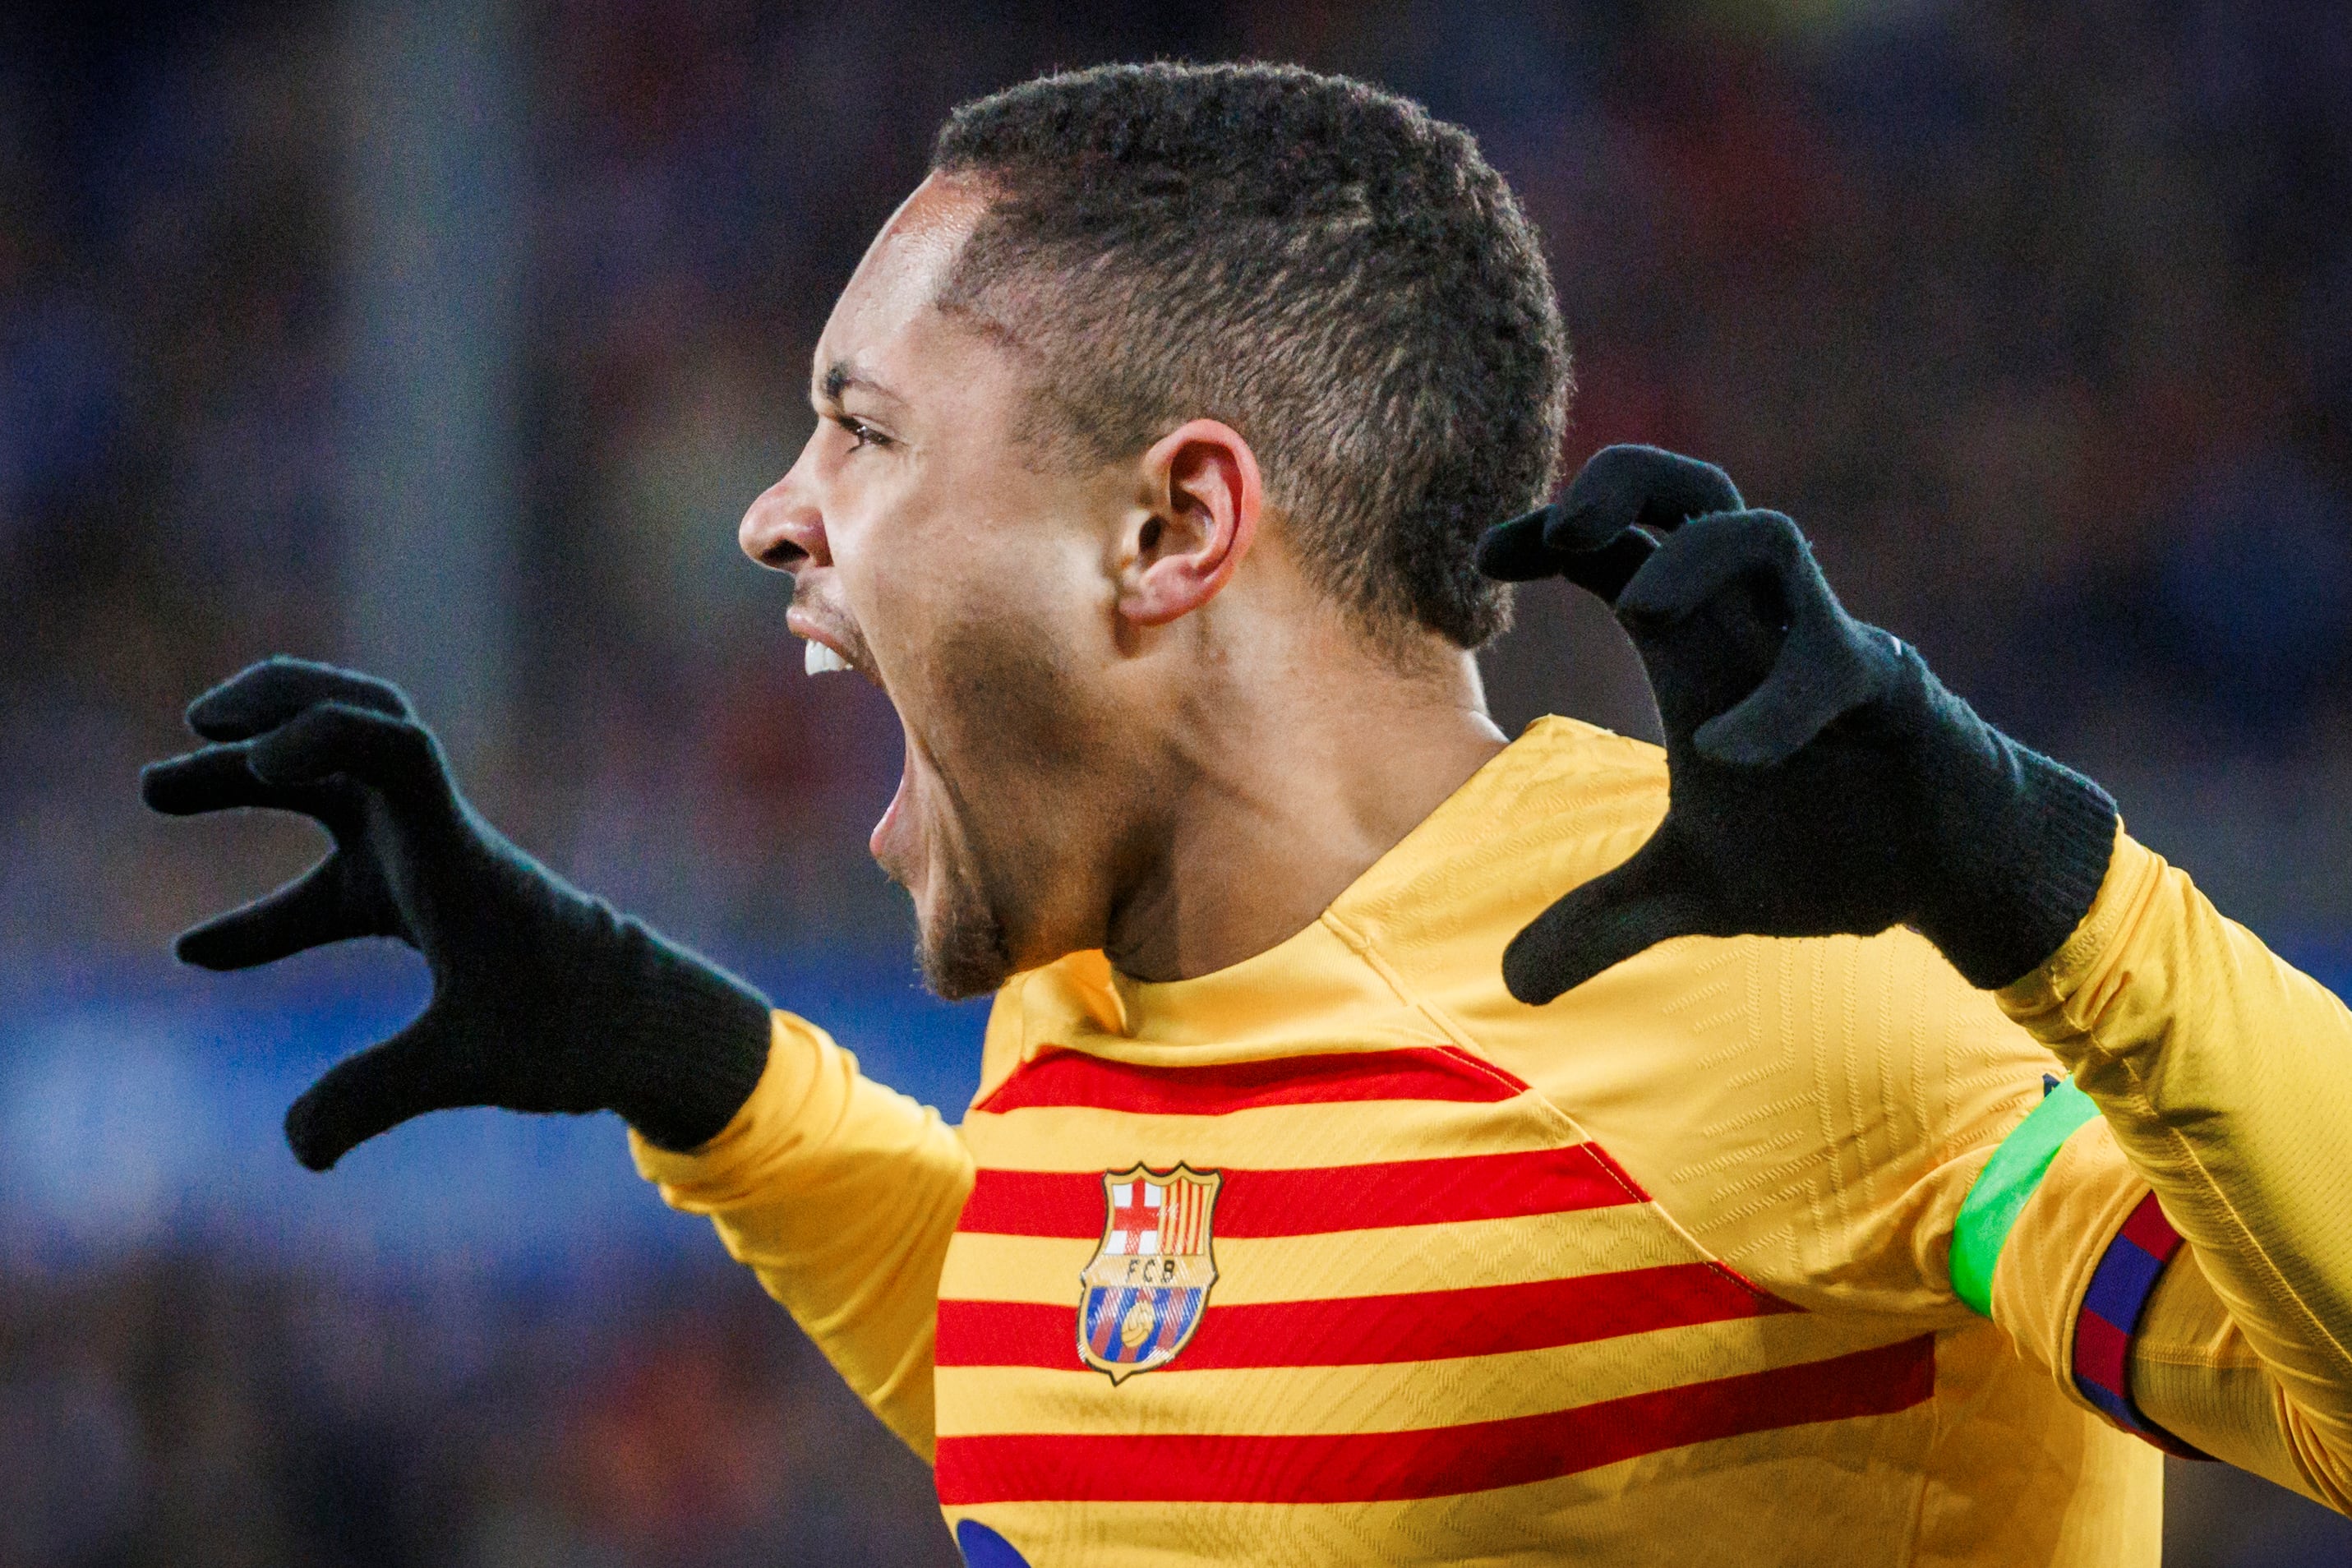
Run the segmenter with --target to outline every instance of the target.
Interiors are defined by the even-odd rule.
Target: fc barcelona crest
[[[1180,1352],[1198,1327],[1209,1291],[1217,1277],[1212,1251],[1212,1219],[1223,1173],[1197,1173],[1181,1163],[1171,1172],[1155,1173],[1139,1163],[1128,1171],[1104,1173],[1107,1215],[1103,1241],[1083,1272],[1077,1335],[1080,1359],[1118,1383],[1132,1374],[1165,1365]]]

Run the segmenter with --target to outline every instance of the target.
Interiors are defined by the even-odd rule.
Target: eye
[[[883,447],[891,444],[889,437],[854,416],[844,414],[832,416],[835,423],[852,437],[853,450],[866,447]]]

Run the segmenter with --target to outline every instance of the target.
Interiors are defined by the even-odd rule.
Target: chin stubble
[[[940,640],[939,667],[949,672],[946,710],[954,717],[960,769],[938,768],[933,774],[965,840],[962,854],[942,857],[936,905],[929,919],[919,919],[917,957],[928,987],[945,999],[958,1000],[987,994],[1001,986],[1016,970],[1012,932],[1015,921],[1032,921],[1046,902],[1045,868],[1034,862],[1041,850],[1018,826],[1033,816],[1016,803],[1070,785],[1086,763],[1086,738],[1051,652],[1031,630],[1008,622],[979,619],[955,626]],[[968,771],[997,810],[983,817],[952,774]],[[991,828],[1013,830],[1013,842],[986,852]]]
[[[992,993],[1010,978],[1014,968],[1003,923],[965,880],[950,878],[941,907],[929,921],[919,921],[915,954],[927,987],[944,1000],[959,1001]]]

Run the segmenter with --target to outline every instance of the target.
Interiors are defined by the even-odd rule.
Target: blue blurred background
[[[358,0],[314,7],[95,0],[0,12],[0,1565],[914,1563],[953,1561],[919,1466],[875,1426],[700,1226],[667,1214],[631,1173],[617,1125],[457,1113],[403,1130],[314,1178],[278,1142],[281,1108],[320,1066],[405,1017],[423,994],[418,966],[394,950],[313,955],[263,975],[209,977],[169,964],[171,932],[299,868],[317,847],[299,824],[161,822],[136,806],[136,766],[178,747],[186,697],[271,650],[356,661],[404,680],[452,742],[477,798],[523,843],[584,883],[740,965],[854,1046],[877,1075],[954,1111],[974,1079],[979,1018],[915,990],[903,908],[862,851],[897,772],[896,724],[863,682],[808,682],[781,623],[786,587],[734,553],[734,521],[805,436],[805,360],[830,301],[954,102],[1054,66],[1162,56],[1286,58],[1389,83],[1474,129],[1548,234],[1583,386],[1566,458],[1629,437],[1703,452],[1808,526],[1849,603],[1907,636],[1998,721],[2104,778],[2139,832],[2342,990],[2352,969],[2352,20],[2333,0],[1723,0],[1717,4],[791,4],[688,0]],[[1595,607],[1539,588],[1486,664],[1507,724],[1550,708],[1651,731],[1639,669]],[[2168,1534],[2176,1565],[2351,1562],[2352,1529],[2280,1491],[2212,1468],[2174,1468]]]

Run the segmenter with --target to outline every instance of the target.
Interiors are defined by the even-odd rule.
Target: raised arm
[[[289,1108],[285,1131],[299,1160],[323,1172],[356,1144],[421,1113],[468,1105],[575,1113],[614,1110],[628,1123],[640,1164],[677,1205],[713,1215],[727,1244],[800,1319],[860,1394],[918,1451],[930,1452],[930,1331],[940,1258],[971,1182],[971,1160],[935,1114],[857,1075],[854,1060],[812,1026],[770,1007],[751,986],[564,882],[501,837],[462,797],[435,739],[396,689],[360,673],[276,658],[247,669],[192,704],[188,722],[207,745],[145,770],[142,795],[152,808],[179,816],[255,806],[292,811],[316,819],[333,841],[327,857],[287,887],[185,932],[177,946],[184,961],[213,969],[247,968],[351,937],[394,937],[419,951],[434,975],[430,1004],[405,1029],[338,1064]]]
[[[1568,575],[1611,600],[1647,667],[1666,731],[1671,806],[1654,835],[1624,865],[1570,891],[1518,935],[1503,959],[1514,994],[1541,1003],[1671,936],[1869,934],[1908,924],[2075,1071],[1999,1146],[1969,1191],[1952,1228],[1951,1278],[1958,1298],[1992,1315],[2081,1397],[2127,1426],[2201,1447],[2345,1509],[2352,1458],[2352,1020],[2335,998],[2215,911],[2183,876],[2122,835],[2112,801],[2096,785],[1996,731],[1936,679],[1916,650],[1840,606],[1793,522],[1746,506],[1720,469],[1650,448],[1615,447],[1595,457],[1558,505],[1489,531],[1480,563],[1498,576]]]
[[[188,710],[189,725],[210,745],[145,769],[142,792],[151,808],[179,816],[258,806],[311,816],[333,843],[320,862],[280,889],[183,933],[176,949],[184,962],[222,971],[266,964],[316,946],[360,937],[394,937],[420,952],[433,975],[433,994],[424,1012],[396,1035],[338,1063],[289,1109],[285,1133],[302,1163],[323,1172],[357,1144],[422,1113],[472,1105],[544,1112],[614,1111],[659,1146],[691,1150],[717,1135],[749,1097],[769,1055],[768,1004],[747,984],[566,883],[497,833],[459,793],[438,743],[396,688],[362,674],[283,658],[254,666],[198,699]]]

